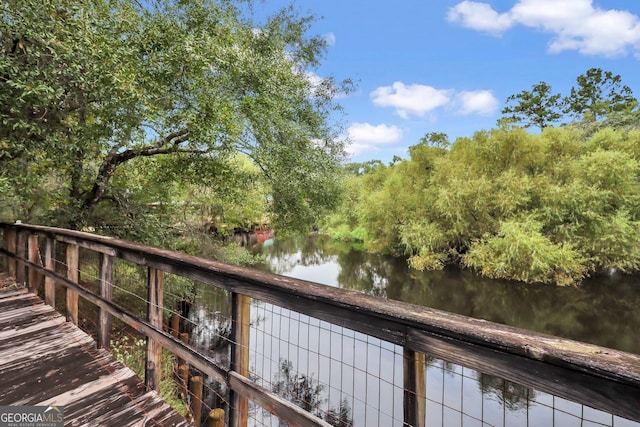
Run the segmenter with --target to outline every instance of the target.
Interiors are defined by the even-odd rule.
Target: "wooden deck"
[[[108,351],[97,348],[92,338],[70,323],[60,314],[24,289],[5,286],[0,288],[0,406],[20,406],[29,405],[64,406],[65,426],[186,426],[190,425],[154,391],[147,391],[143,383],[132,371],[116,361]]]

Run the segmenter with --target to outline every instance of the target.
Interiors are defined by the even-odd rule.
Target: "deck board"
[[[43,405],[65,406],[65,426],[189,426],[182,416],[174,410],[154,391],[147,391],[141,380],[128,368],[117,362],[109,352],[97,348],[92,338],[70,323],[59,313],[25,290],[0,288],[0,406]]]

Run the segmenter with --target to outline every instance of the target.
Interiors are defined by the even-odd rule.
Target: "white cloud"
[[[321,77],[317,74],[313,72],[309,71],[304,71],[304,74],[307,80],[311,85],[314,89],[320,86],[323,82],[323,78]]]
[[[407,85],[401,82],[396,82],[389,86],[385,86],[379,87],[370,93],[373,103],[379,106],[390,107],[394,107],[398,115],[407,119],[410,114],[419,116],[423,116],[427,113],[450,102],[454,91],[447,89],[437,89],[430,86],[417,84]]]
[[[391,86],[380,87],[371,92],[371,98],[376,105],[396,108],[397,114],[406,119],[411,115],[424,116],[427,112],[431,112],[440,107],[445,107],[449,110],[453,110],[457,113],[465,115],[476,114],[485,115],[495,113],[499,105],[499,101],[494,97],[491,91],[485,90],[464,91],[458,92],[452,89],[437,89],[430,86],[416,84],[406,85],[401,82],[396,82]]]
[[[400,141],[402,136],[402,130],[394,125],[389,126],[382,124],[376,126],[368,123],[354,123],[347,129],[349,139],[356,143],[380,145],[378,144],[392,144]]]
[[[389,126],[384,124],[374,125],[367,123],[353,123],[347,130],[347,134],[349,143],[346,147],[347,152],[353,156],[370,151],[379,151],[378,145],[391,145],[400,142],[402,138],[402,130],[394,125]]]
[[[488,115],[495,113],[499,106],[499,101],[496,99],[491,91],[483,90],[478,90],[476,91],[462,91],[456,95],[456,103],[458,106],[458,113],[465,115],[473,114]]]
[[[512,26],[513,22],[508,14],[500,14],[493,10],[489,4],[472,1],[464,1],[449,9],[447,17],[450,22],[461,22],[463,26],[480,31],[485,31],[497,35],[503,32]]]
[[[323,37],[327,45],[328,46],[332,46],[336,44],[336,37],[334,33],[330,32],[325,34],[324,33]]]
[[[640,51],[640,18],[628,11],[611,9],[606,10],[594,5],[592,0],[518,0],[511,9],[503,13],[496,12],[488,3],[466,0],[449,9],[447,17],[450,22],[457,22],[469,28],[497,35],[516,25],[520,25],[542,31],[552,35],[549,45],[549,52],[557,53],[567,50],[576,50],[581,53],[590,55],[617,56],[626,55],[629,50],[634,50],[637,55]]]
[[[373,145],[369,144],[363,144],[354,142],[347,145],[345,149],[349,156],[356,156],[363,153],[374,151],[381,151]]]

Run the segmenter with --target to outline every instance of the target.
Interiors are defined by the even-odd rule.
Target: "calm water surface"
[[[322,237],[314,239],[307,237],[282,241],[276,240],[270,245],[254,249],[265,256],[266,262],[261,268],[279,274],[359,291],[376,296],[403,301],[580,341],[640,354],[640,341],[638,333],[640,327],[640,278],[617,274],[585,280],[580,287],[560,287],[548,285],[528,285],[516,282],[482,278],[469,271],[450,269],[442,271],[421,272],[408,268],[406,260],[364,252],[354,245],[338,243]]]
[[[433,272],[420,272],[408,268],[406,260],[366,253],[356,246],[333,242],[327,238],[303,238],[270,242],[253,249],[266,258],[262,269],[288,276],[354,290],[381,297],[394,299],[640,354],[638,335],[640,328],[640,282],[638,278],[615,275],[585,281],[580,287],[531,286],[509,281],[488,280],[457,269]],[[278,392],[287,389],[287,398],[295,400],[291,391],[303,382],[316,392],[317,402],[323,402],[325,412],[347,408],[352,426],[402,426],[402,348],[269,304],[254,302],[252,306],[251,368],[264,386]],[[425,367],[427,412],[427,426],[588,426],[639,427],[640,424],[538,391],[427,356]],[[256,425],[276,425],[269,414],[256,412]]]

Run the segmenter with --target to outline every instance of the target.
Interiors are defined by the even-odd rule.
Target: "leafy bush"
[[[333,215],[334,236],[343,239],[352,237],[351,230],[362,226],[365,247],[369,250],[407,256],[412,267],[419,269],[437,269],[451,263],[475,269],[483,275],[524,281],[565,284],[579,282],[582,277],[612,268],[629,273],[640,271],[640,246],[636,245],[640,224],[640,133],[636,130],[620,130],[604,128],[588,133],[578,125],[560,128],[546,128],[537,136],[515,128],[478,132],[471,138],[459,138],[448,149],[422,142],[410,149],[410,160],[395,159],[388,167],[378,166],[350,178],[349,204],[337,212],[349,212],[342,223]]]
[[[465,266],[476,270],[486,277],[494,278],[513,279],[531,283],[538,282],[565,285],[573,284],[580,281],[585,276],[585,267],[579,254],[569,244],[555,244],[540,232],[541,224],[530,219],[519,221],[512,220],[501,223],[499,232],[495,235],[488,235],[476,241],[462,258]]]

